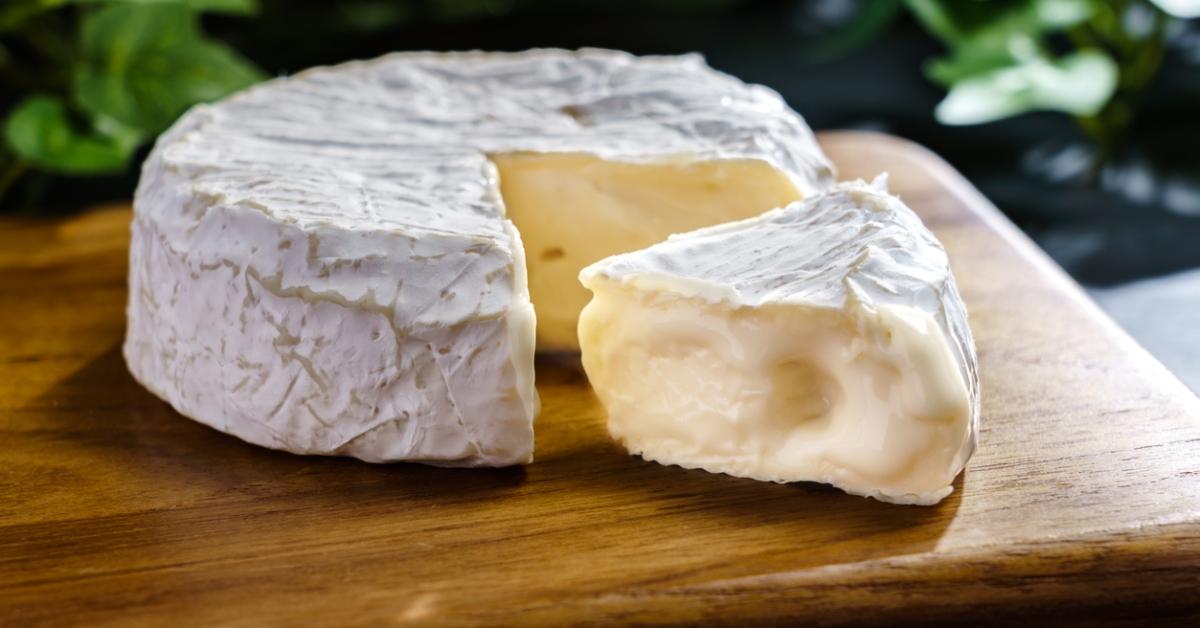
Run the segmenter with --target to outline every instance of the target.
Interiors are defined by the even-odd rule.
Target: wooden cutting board
[[[601,411],[574,359],[539,359],[537,378],[544,409],[537,423],[536,461],[522,469],[460,470],[296,456],[257,448],[185,419],[133,382],[122,362],[128,208],[110,208],[58,221],[0,221],[0,624],[424,623],[727,622],[774,619],[813,623],[955,620],[1172,618],[1200,614],[1200,401],[1095,307],[1080,289],[944,162],[918,146],[878,133],[828,133],[821,141],[846,178],[891,171],[893,189],[919,212],[948,248],[978,343],[983,389],[982,444],[951,496],[937,507],[901,507],[847,495],[816,484],[774,485],[642,462],[608,442]]]

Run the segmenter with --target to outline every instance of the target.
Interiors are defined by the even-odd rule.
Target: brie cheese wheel
[[[852,493],[895,503],[933,504],[945,497],[976,446],[980,405],[974,345],[944,250],[912,211],[888,193],[883,177],[871,185],[859,182],[838,185],[827,192],[750,219],[675,236],[647,249],[608,258],[583,270],[580,280],[595,293],[579,320],[582,361],[593,388],[607,410],[610,434],[632,452],[649,460],[761,480],[824,482]]]
[[[545,50],[522,53],[407,53],[311,71],[266,83],[211,106],[196,106],[159,139],[143,170],[134,203],[125,358],[135,378],[186,416],[259,445],[295,452],[353,456],[370,461],[412,460],[445,465],[509,465],[530,461],[533,447],[535,310],[542,349],[575,348],[577,315],[589,296],[575,279],[580,268],[603,257],[658,242],[669,234],[757,214],[828,187],[833,173],[803,121],[768,89],[745,84],[707,68],[698,56],[638,58],[618,52]]]

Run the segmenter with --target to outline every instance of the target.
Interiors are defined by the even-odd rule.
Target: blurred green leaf
[[[144,132],[134,127],[121,122],[107,115],[93,115],[91,122],[96,132],[121,144],[129,146],[131,150],[136,148],[147,138]]]
[[[43,0],[8,0],[0,9],[0,33],[11,31],[22,25],[30,18],[49,9],[44,4]]]
[[[987,47],[1000,50],[1006,49],[1014,36],[1026,38],[1063,29],[1088,20],[1095,13],[1099,0],[906,0],[911,11],[928,30],[952,48],[965,47]]]
[[[966,37],[962,27],[959,23],[963,18],[956,18],[952,13],[953,7],[940,0],[906,0],[906,4],[914,15],[929,32],[947,44],[951,44],[961,41]]]
[[[75,75],[73,89],[76,104],[91,114],[108,116],[121,123],[151,134],[161,132],[192,104],[218,99],[261,80],[264,76],[256,67],[225,45],[203,38],[197,26],[195,14],[185,6],[164,4],[141,6],[125,4],[105,8],[85,17],[81,30],[82,62]]]
[[[208,12],[241,15],[254,15],[260,10],[259,0],[2,0],[3,4],[0,8],[0,32],[10,31],[22,25],[33,16],[68,5],[113,5],[124,4],[145,6],[162,5],[181,5],[197,12]]]
[[[67,174],[102,174],[119,172],[124,169],[141,137],[127,134],[123,137],[108,136],[92,130],[78,128],[71,120],[66,106],[60,99],[50,96],[32,96],[20,103],[9,116],[5,128],[5,140],[16,155],[42,169]]]
[[[1118,69],[1116,63],[1104,53],[1094,50],[1083,50],[1057,60],[1035,59],[1014,66],[997,69],[963,79],[952,86],[947,96],[937,107],[935,114],[940,123],[951,125],[964,125],[988,122],[1033,110],[1054,110],[1084,116],[1095,114],[1107,103],[1116,89]]]
[[[1037,0],[1033,3],[1032,12],[1027,11],[1022,15],[1021,19],[1025,20],[1027,25],[1039,27],[1040,32],[1046,32],[1063,29],[1084,22],[1093,16],[1102,0]]]
[[[259,0],[39,0],[43,4],[71,4],[116,5],[123,4],[147,6],[176,5],[182,5],[196,12],[204,12],[223,13],[239,15],[251,15],[257,13],[260,7]]]
[[[949,86],[970,77],[1018,64],[1019,60],[1006,50],[997,50],[986,48],[974,48],[966,47],[955,50],[948,56],[932,60],[926,67],[926,74],[934,81],[944,86]]]

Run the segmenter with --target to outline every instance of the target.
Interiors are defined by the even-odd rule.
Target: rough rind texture
[[[980,415],[980,393],[975,348],[964,305],[958,293],[944,249],[912,210],[887,192],[886,174],[870,184],[861,181],[842,183],[821,194],[753,218],[672,236],[665,242],[643,250],[607,258],[582,270],[580,278],[589,288],[604,280],[640,289],[655,290],[737,307],[757,307],[770,304],[796,304],[813,307],[870,311],[898,305],[925,312],[935,320],[959,368],[969,399],[968,435],[953,461],[953,475],[960,473],[977,446]],[[935,494],[919,495],[888,494],[840,486],[847,491],[893,503],[935,504],[951,492],[950,486]],[[835,478],[807,478],[838,485]]]
[[[533,327],[520,240],[504,211],[489,153],[516,151],[583,152],[614,160],[649,161],[664,157],[763,159],[787,174],[803,193],[826,187],[833,175],[806,125],[772,92],[709,70],[698,56],[638,58],[614,51],[542,51],[522,53],[408,53],[310,71],[248,90],[216,105],[195,107],[161,138],[144,166],[135,201],[125,359],[137,380],[189,417],[254,443],[300,453],[348,455],[372,461],[412,460],[451,465],[507,465],[530,461],[537,403],[532,370]]]

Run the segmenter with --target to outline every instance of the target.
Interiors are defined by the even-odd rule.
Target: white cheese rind
[[[874,185],[855,182],[755,218],[683,234],[644,250],[609,258],[582,271],[581,281],[596,293],[580,320],[580,342],[589,379],[608,411],[610,432],[633,452],[656,461],[765,480],[826,482],[853,493],[899,503],[932,504],[945,497],[976,446],[979,416],[979,391],[974,344],[944,251],[912,211],[888,193],[882,179]]]
[[[408,53],[314,70],[253,88],[215,105],[196,107],[160,138],[145,166],[134,201],[125,359],[136,379],[191,418],[260,445],[300,453],[348,455],[371,461],[409,460],[448,465],[510,465],[531,460],[537,402],[532,369],[534,326],[520,237],[506,216],[490,154],[522,151],[589,154],[618,161],[759,159],[786,174],[799,192],[810,193],[827,185],[832,174],[805,124],[773,93],[712,71],[697,56],[638,58],[614,51],[546,51],[522,53]]]

